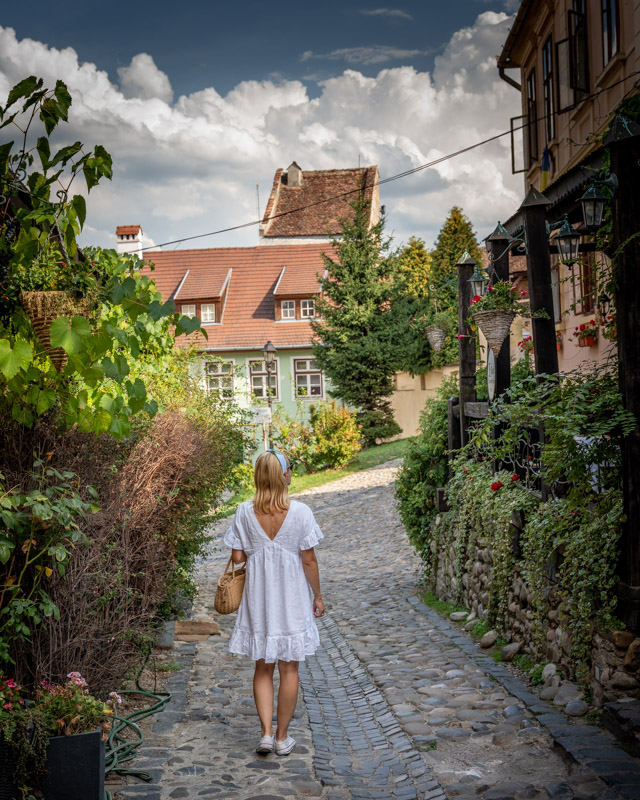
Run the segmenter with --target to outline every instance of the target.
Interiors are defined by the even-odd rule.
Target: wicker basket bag
[[[485,337],[488,345],[497,358],[504,341],[508,335],[512,323],[516,315],[515,311],[507,310],[493,309],[473,311],[473,319]]]
[[[214,607],[217,612],[221,614],[229,614],[238,610],[240,604],[245,583],[246,572],[245,565],[237,569],[230,558],[227,564],[223,575],[219,578],[214,603]]]
[[[436,354],[442,350],[447,334],[447,330],[443,327],[439,325],[430,325],[425,328],[426,336],[431,346]]]

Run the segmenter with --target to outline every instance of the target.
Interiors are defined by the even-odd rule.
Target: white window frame
[[[269,395],[265,392],[266,386],[266,379],[268,374],[264,360],[260,359],[251,359],[248,361],[249,371],[249,386],[252,397],[262,400],[267,400]],[[279,368],[277,357],[274,362],[274,368],[271,372],[271,386],[272,392],[271,397],[275,400],[279,400]],[[258,394],[254,388],[254,378],[260,378],[260,387],[263,394]],[[254,369],[254,365],[260,365],[262,369]]]
[[[312,357],[293,359],[293,383],[294,399],[306,399],[311,400],[324,399],[324,376],[321,370],[316,366],[312,368],[310,365],[315,362]],[[320,392],[316,394],[311,393],[312,386],[310,382],[310,377],[316,375],[320,375]],[[298,381],[298,377],[306,377],[306,386],[307,392],[302,394],[299,390],[301,388]],[[304,363],[305,367],[300,366]]]
[[[216,312],[215,303],[207,303],[205,304],[201,304],[201,314],[200,318],[202,323],[216,323]],[[212,312],[212,318],[210,318],[210,309]]]
[[[300,301],[301,317],[303,319],[308,319],[315,318],[315,299],[304,299]]]
[[[226,399],[232,399],[235,394],[235,384],[234,380],[235,364],[234,360],[224,360],[220,361],[205,361],[204,372],[204,376],[205,388],[208,394],[217,394]],[[223,371],[225,367],[229,368],[227,372]],[[228,385],[224,386],[226,381],[228,381]]]
[[[281,320],[296,320],[296,300],[281,300]],[[288,313],[292,310],[292,314]],[[288,307],[285,310],[285,305]],[[293,306],[289,306],[290,303]],[[287,312],[285,315],[285,311]]]
[[[181,314],[185,316],[192,317],[196,316],[196,304],[187,304],[181,306]]]

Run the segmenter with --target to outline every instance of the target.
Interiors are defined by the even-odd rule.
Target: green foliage
[[[78,524],[92,511],[98,510],[98,505],[82,500],[78,477],[70,472],[61,473],[37,460],[34,464],[33,481],[36,487],[28,493],[4,486],[4,478],[0,474],[0,517],[2,524],[0,531],[0,571],[4,585],[0,600],[0,662],[10,661],[9,642],[28,639],[34,626],[40,625],[50,616],[59,617],[59,609],[52,601],[45,587],[54,572],[63,577],[74,549],[88,542]]]
[[[476,295],[471,301],[471,314],[476,311],[493,310],[506,310],[513,311],[518,314],[523,314],[526,310],[522,303],[522,299],[527,293],[523,290],[519,290],[516,285],[508,281],[498,281],[489,285],[486,294],[483,296]]]
[[[299,405],[297,414],[293,418],[281,409],[276,413],[273,440],[276,445],[292,462],[301,464],[308,474],[324,469],[334,469],[342,467],[351,461],[361,449],[361,434],[355,415],[348,408],[339,406],[333,402],[312,404],[309,408],[309,424],[303,423],[304,406]]]
[[[311,324],[319,342],[314,345],[314,357],[329,379],[333,396],[358,409],[363,438],[367,445],[401,432],[394,420],[389,398],[393,391],[393,375],[397,371],[402,347],[392,309],[393,281],[393,264],[388,255],[389,241],[383,239],[384,218],[369,229],[369,205],[360,194],[352,205],[354,211],[353,220],[342,219],[342,240],[333,240],[334,257],[323,254],[326,272],[320,280],[323,296],[318,302],[319,317]],[[404,340],[408,339],[408,331],[405,325]]]
[[[28,78],[12,90],[6,105],[0,108],[1,127],[23,123],[21,144],[13,154],[13,141],[0,148],[0,192],[9,199],[0,210],[0,402],[14,421],[28,428],[55,407],[58,421],[67,428],[77,425],[80,431],[126,436],[131,430],[131,418],[140,413],[154,416],[159,403],[148,395],[143,381],[128,379],[134,361],[142,355],[156,358],[173,349],[175,336],[199,330],[199,322],[177,314],[171,301],[163,305],[149,276],[140,276],[137,258],[119,256],[113,251],[79,251],[75,240],[84,222],[86,210],[82,195],[70,196],[71,185],[82,174],[89,191],[103,177],[111,178],[111,159],[101,146],[86,154],[79,142],[51,154],[50,135],[60,122],[66,121],[71,98],[60,80],[54,90],[47,90],[40,79]],[[24,291],[40,291],[39,303],[56,317],[47,323],[51,347],[62,349],[66,355],[65,367],[55,367],[42,332],[36,333],[29,313],[35,313],[25,298]],[[42,171],[36,169],[29,139],[37,111],[46,131],[36,142]],[[52,297],[51,290],[64,293]],[[21,109],[12,109],[21,100]]]
[[[615,372],[605,367],[593,366],[541,384],[529,377],[508,391],[510,402],[492,406],[489,418],[477,426],[467,449],[454,461],[454,473],[446,488],[451,509],[426,530],[421,540],[427,574],[433,577],[434,559],[453,546],[458,587],[463,574],[470,566],[478,540],[491,549],[493,565],[487,612],[487,623],[505,631],[509,625],[508,598],[514,575],[518,569],[530,589],[541,655],[544,651],[550,601],[561,610],[560,623],[569,632],[576,677],[583,679],[588,661],[593,624],[608,627],[613,624],[615,572],[618,542],[623,516],[620,482],[620,439],[636,427],[634,419],[622,407]],[[540,458],[545,482],[559,494],[543,504],[531,487],[531,478],[508,469],[494,472],[491,465],[497,461],[506,464],[532,446],[531,431],[543,422],[545,437]],[[512,543],[511,514],[523,511],[526,525],[520,539],[522,559],[517,562]],[[498,425],[500,436],[492,435]],[[554,576],[550,594],[550,575]]]
[[[399,285],[402,293],[411,300],[422,301],[429,298],[429,285],[431,277],[431,256],[426,248],[423,240],[412,236],[405,247],[401,249],[397,256],[396,275],[396,281]]]
[[[448,618],[451,613],[455,612],[470,611],[462,605],[449,603],[440,599],[430,591],[423,591],[420,596],[423,602],[439,614]]]
[[[447,400],[457,394],[457,375],[446,377],[433,399],[428,399],[422,413],[419,433],[412,441],[409,446],[395,484],[395,493],[401,518],[408,533],[409,540],[426,561],[428,557],[429,531],[436,514],[435,498],[437,488],[444,486],[447,480],[448,461],[447,414]]]

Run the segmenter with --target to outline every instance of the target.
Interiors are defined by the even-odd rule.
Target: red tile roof
[[[218,287],[231,268],[221,324],[205,325],[209,340],[199,339],[201,347],[218,351],[235,350],[260,350],[268,339],[278,348],[310,346],[313,335],[309,321],[276,322],[274,291],[285,265],[286,284],[292,291],[302,286],[308,297],[318,292],[317,274],[325,271],[321,253],[331,249],[327,243],[304,245],[277,245],[248,248],[222,248],[195,250],[182,250],[146,253],[146,258],[155,263],[156,268],[151,274],[164,300],[173,298],[188,269],[188,274],[178,293],[178,300],[182,305],[203,298],[202,287]],[[187,341],[184,336],[178,339],[179,346],[187,346]]]
[[[319,282],[317,273],[305,272],[291,267],[285,266],[273,294],[279,297],[291,297],[301,295],[309,297],[319,292]],[[322,268],[317,271],[321,274],[324,272],[324,263]],[[326,245],[324,249],[328,249]]]
[[[365,198],[373,207],[374,188],[379,179],[377,166],[362,168],[310,171],[303,171],[301,186],[287,186],[287,173],[281,168],[276,171],[272,190],[261,225],[260,235],[265,238],[280,237],[317,236],[337,235],[341,233],[340,219],[352,216],[353,212],[350,206],[356,196],[356,191],[365,183]]]
[[[140,225],[124,225],[122,226],[117,226],[116,231],[116,236],[131,235],[139,234],[142,230]]]

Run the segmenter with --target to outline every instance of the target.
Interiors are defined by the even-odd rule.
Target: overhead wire
[[[274,214],[265,219],[259,219],[201,234],[198,234],[144,247],[140,251],[156,250],[159,248],[207,237],[240,230],[304,211],[322,204],[347,197],[361,192],[363,187],[359,187],[289,210]],[[429,162],[366,185],[365,189],[374,188],[409,176],[425,170],[490,143],[527,127],[529,123],[525,121],[522,125],[513,127],[480,141],[439,157]],[[592,99],[622,83],[640,74],[640,69],[603,88],[582,98],[581,103],[588,99]],[[560,111],[552,111],[552,117],[564,113],[570,109],[564,109]],[[536,121],[544,120],[550,115],[546,114],[538,117]],[[637,83],[626,93],[625,97],[637,87]]]

